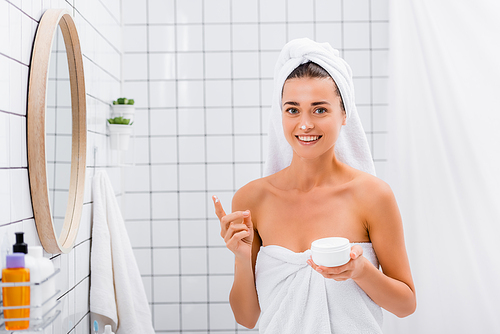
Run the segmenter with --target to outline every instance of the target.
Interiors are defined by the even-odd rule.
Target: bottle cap
[[[113,334],[113,332],[111,330],[111,325],[105,325],[104,330],[104,334]]]
[[[22,253],[27,254],[28,252],[28,246],[25,242],[24,244],[24,232],[17,232],[15,233],[16,237],[16,244],[13,245],[13,252],[16,253]]]
[[[25,258],[24,253],[15,253],[11,254],[6,255],[6,268],[24,268],[25,266]]]
[[[43,257],[43,248],[40,246],[29,246],[28,249],[28,254],[33,257],[38,259]]]

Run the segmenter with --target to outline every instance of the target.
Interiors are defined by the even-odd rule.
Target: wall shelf
[[[9,333],[13,331],[17,332],[38,331],[42,331],[47,327],[54,322],[61,312],[58,308],[60,301],[56,300],[57,295],[61,292],[57,289],[54,294],[48,298],[40,305],[20,306],[12,306],[8,307],[0,306],[0,333]],[[5,310],[31,308],[29,309],[42,308],[53,299],[55,301],[54,305],[43,314],[42,317],[14,318],[5,319],[3,311]],[[24,282],[6,283],[0,282],[0,285],[2,293],[2,301],[3,299],[3,288],[9,287],[28,286],[40,286],[42,285],[60,273],[60,269],[56,269],[51,275],[39,282]],[[9,330],[5,329],[5,321],[25,321],[27,320],[37,322],[34,325],[30,324],[29,328],[21,330]]]

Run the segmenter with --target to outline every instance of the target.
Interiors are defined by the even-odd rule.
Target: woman
[[[230,297],[231,306],[237,322],[246,327],[253,328],[260,317],[259,329],[263,333],[381,333],[382,317],[380,306],[400,317],[404,317],[414,312],[416,305],[415,292],[405,248],[402,224],[396,201],[388,185],[371,174],[354,168],[345,162],[363,160],[336,150],[337,142],[349,115],[355,112],[350,69],[330,46],[303,39],[289,42],[280,56],[274,79],[285,73],[286,79],[278,89],[282,134],[293,151],[291,161],[285,163],[286,167],[269,176],[253,181],[238,190],[233,198],[232,213],[226,215],[219,200],[214,195],[214,205],[221,224],[221,235],[235,256],[235,275]],[[332,236],[345,237],[353,243],[348,264],[337,267],[317,266],[310,257],[310,243],[317,239]],[[352,141],[357,141],[362,130],[359,124]],[[344,151],[353,150],[353,146],[343,143]],[[371,162],[371,157],[362,150],[358,150]],[[296,66],[296,57],[301,65]],[[337,155],[343,155],[342,162]]]

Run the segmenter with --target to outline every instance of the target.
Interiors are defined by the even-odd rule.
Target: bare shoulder
[[[400,214],[396,199],[390,186],[382,180],[368,173],[360,172],[353,180],[353,192],[358,204],[358,209],[369,233],[370,239],[375,246],[381,240],[386,240],[390,236],[401,236],[402,227],[402,223]],[[392,239],[394,243],[399,239]]]
[[[259,204],[269,191],[269,177],[264,177],[252,181],[248,183],[242,187],[234,194],[233,198],[232,207],[233,211],[238,210],[253,210],[257,209]]]
[[[384,181],[371,174],[359,171],[358,170],[353,180],[352,185],[357,198],[369,208],[367,209],[373,209],[374,207],[381,208],[387,205],[392,205],[395,200],[393,192],[390,186]]]

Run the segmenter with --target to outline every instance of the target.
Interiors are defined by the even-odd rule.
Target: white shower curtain
[[[417,311],[410,317],[403,319],[386,316],[386,333],[424,334],[437,333],[500,333],[500,0],[392,0],[390,4],[390,105],[387,146],[388,152],[388,181],[395,192],[403,218],[406,242],[417,293]]]

